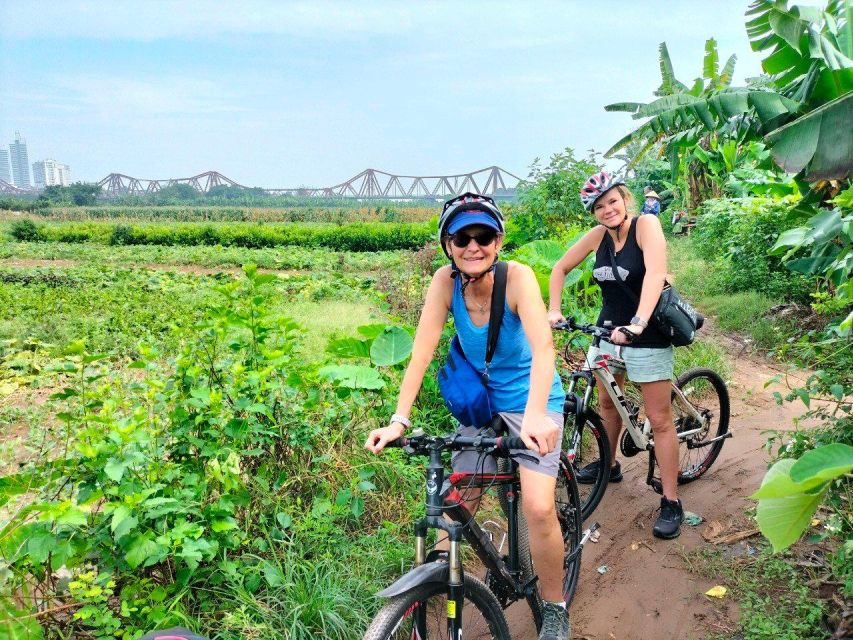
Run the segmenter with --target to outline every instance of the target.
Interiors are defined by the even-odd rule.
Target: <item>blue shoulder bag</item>
[[[446,362],[438,374],[439,387],[447,408],[462,425],[483,428],[490,424],[494,415],[488,395],[489,368],[495,351],[505,308],[508,264],[499,261],[495,268],[495,273],[485,359],[485,368],[482,374],[466,359],[457,334],[452,340]]]

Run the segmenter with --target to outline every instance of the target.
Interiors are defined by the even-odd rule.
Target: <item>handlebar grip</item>
[[[502,437],[501,444],[501,448],[507,451],[514,449],[518,449],[527,450],[527,446],[521,438],[512,436]]]
[[[401,437],[394,440],[388,442],[385,446],[387,448],[391,447],[396,448],[403,448],[408,445],[409,439],[405,437]]]

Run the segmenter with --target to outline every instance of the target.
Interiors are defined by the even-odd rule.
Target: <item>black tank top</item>
[[[612,240],[606,230],[596,254],[593,276],[602,291],[603,305],[596,324],[605,327],[605,321],[610,321],[613,327],[631,325],[630,320],[636,313],[646,269],[644,264],[643,253],[636,240],[636,217],[630,223],[626,242],[620,251],[615,254],[615,261],[620,274],[627,286],[636,296],[636,300],[630,298],[621,285],[614,277],[608,246],[613,247]],[[631,347],[658,348],[670,347],[671,341],[650,322],[641,335],[631,343]]]

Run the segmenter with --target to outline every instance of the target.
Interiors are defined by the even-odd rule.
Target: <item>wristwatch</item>
[[[630,319],[630,324],[640,326],[644,329],[648,327],[648,322],[640,317],[636,315]]]
[[[411,428],[411,424],[410,420],[403,416],[399,414],[393,414],[389,420],[389,424],[396,422],[403,424],[406,429]]]

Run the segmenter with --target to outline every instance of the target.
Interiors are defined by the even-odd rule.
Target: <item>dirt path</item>
[[[700,535],[712,520],[733,525],[733,532],[750,527],[742,513],[751,502],[744,499],[760,485],[768,458],[763,448],[766,441],[765,429],[792,429],[792,419],[801,413],[801,406],[777,406],[771,392],[786,390],[780,384],[764,388],[765,383],[780,372],[778,365],[746,352],[735,361],[745,343],[711,330],[703,338],[713,339],[729,352],[736,367],[732,380],[728,381],[732,405],[731,429],[735,436],[727,441],[718,460],[705,477],[680,489],[680,496],[687,510],[701,515],[705,521],[697,527],[683,525],[681,536],[672,542],[659,540],[650,535],[660,498],[645,484],[647,456],[621,458],[625,481],[610,485],[602,502],[591,518],[601,524],[600,541],[585,546],[579,588],[571,609],[574,640],[667,640],[700,639],[712,632],[730,632],[737,617],[736,605],[702,595],[717,583],[688,573],[682,554],[707,544]],[[533,640],[537,638],[525,603],[516,603],[507,612],[515,639]],[[605,564],[610,569],[602,575],[596,569]]]

